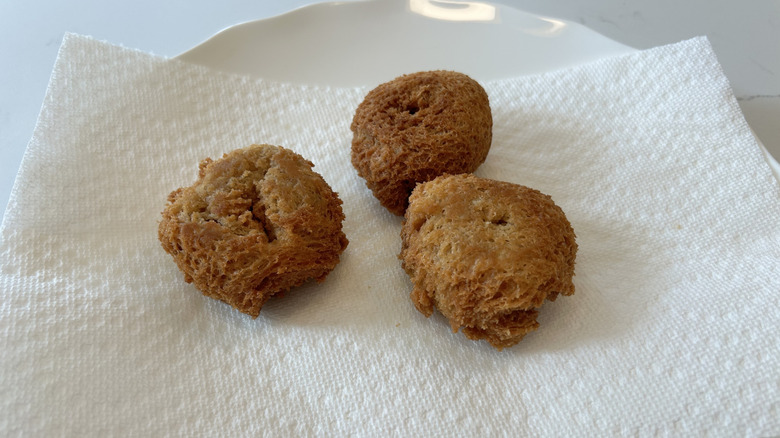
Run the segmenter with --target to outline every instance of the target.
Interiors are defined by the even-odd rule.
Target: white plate
[[[557,19],[542,17],[507,7],[480,2],[458,3],[447,1],[410,0],[406,1],[379,1],[314,4],[274,18],[244,23],[224,30],[202,44],[179,56],[183,60],[232,72],[258,75],[265,78],[296,83],[332,85],[367,85],[383,82],[401,74],[424,69],[452,69],[486,80],[546,71],[634,50],[604,37],[582,26]]]
[[[449,69],[463,72],[481,80],[497,79],[563,68],[610,56],[629,53],[634,49],[611,40],[579,24],[555,18],[540,16],[504,6],[481,2],[458,2],[441,0],[376,1],[322,4],[307,6],[277,17],[240,24],[222,31],[203,43],[177,57],[182,60],[234,73],[248,74],[279,81],[303,84],[342,86],[375,85],[404,73],[432,69]],[[776,177],[780,180],[780,166],[762,145],[763,153]]]

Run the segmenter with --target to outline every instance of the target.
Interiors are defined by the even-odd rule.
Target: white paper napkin
[[[0,250],[0,434],[37,436],[178,435],[539,436],[681,435],[766,436],[780,434],[780,194],[707,40],[701,38],[548,74],[485,83],[494,113],[494,146],[477,175],[524,184],[548,193],[566,212],[579,238],[575,294],[542,307],[539,330],[503,353],[450,331],[442,316],[423,318],[409,301],[410,284],[398,260],[400,219],[382,209],[349,164],[351,115],[367,90],[293,86],[226,74],[68,34],[58,58],[40,117],[22,164],[3,223]],[[195,179],[198,161],[253,143],[281,144],[306,156],[344,200],[345,230],[351,242],[341,262],[324,284],[308,284],[268,303],[256,320],[202,295],[187,283],[156,239],[157,222],[168,192]]]

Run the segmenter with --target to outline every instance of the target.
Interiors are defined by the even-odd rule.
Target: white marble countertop
[[[141,0],[129,2],[106,2],[94,0],[55,1],[51,0],[4,0],[0,5],[0,93],[0,207],[3,213],[27,143],[31,137],[61,40],[65,32],[73,32],[165,56],[175,56],[196,45],[220,30],[237,23],[274,16],[314,1],[310,0],[264,0],[253,2],[239,0],[172,2]],[[769,151],[780,160],[780,85],[780,2],[773,0],[753,0],[747,3],[724,0],[561,0],[553,3],[546,0],[494,0],[526,11],[579,22],[619,42],[640,49],[674,42],[700,35],[708,36],[730,81],[748,122]]]

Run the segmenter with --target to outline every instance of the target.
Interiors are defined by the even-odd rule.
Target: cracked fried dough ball
[[[402,228],[402,250],[399,257],[413,284],[411,298],[418,311],[429,317],[436,307],[449,321],[454,332],[461,329],[469,339],[484,339],[499,350],[516,344],[529,332],[539,327],[536,319],[539,307],[547,300],[554,301],[559,294],[570,295],[574,293],[573,276],[577,247],[573,230],[563,211],[546,194],[520,185],[481,178],[468,174],[441,176],[429,182],[418,185],[412,193]]]
[[[185,281],[192,283],[205,295],[225,302],[244,313],[257,317],[262,306],[271,296],[299,285],[311,278],[321,282],[336,265],[348,242],[342,230],[343,213],[340,200],[323,178],[312,170],[313,164],[294,152],[281,147],[268,145],[253,145],[247,148],[233,151],[216,160],[206,159],[200,163],[198,180],[191,186],[177,189],[170,194],[158,230],[158,237],[165,251],[170,254],[184,275]]]
[[[354,167],[383,206],[396,215],[403,215],[408,203],[408,198],[417,183],[431,180],[444,173],[459,173],[472,172],[485,161],[492,142],[492,116],[487,93],[479,84],[465,74],[449,71],[429,71],[404,75],[371,90],[356,110],[351,126],[353,134],[351,160]]]

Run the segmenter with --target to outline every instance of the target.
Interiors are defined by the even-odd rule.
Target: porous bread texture
[[[449,71],[428,71],[405,75],[380,85],[369,92],[356,110],[351,126],[353,134],[351,160],[354,167],[383,206],[396,215],[403,215],[408,203],[408,198],[417,183],[428,181],[444,173],[474,172],[486,159],[492,140],[492,116],[487,93],[479,84],[465,74]]]
[[[170,194],[158,228],[158,237],[165,251],[170,254],[184,275],[185,281],[192,283],[205,295],[225,302],[244,313],[257,317],[263,304],[272,296],[312,279],[322,281],[336,265],[348,242],[342,230],[343,213],[340,199],[323,178],[312,170],[313,164],[294,152],[281,147],[268,145],[253,145],[247,148],[233,151],[216,160],[206,159],[200,163],[198,180],[191,186],[177,189]]]
[[[574,232],[563,211],[545,194],[521,185],[481,178],[468,174],[442,176],[417,186],[411,196],[402,227],[402,250],[399,257],[413,284],[411,298],[418,311],[429,317],[436,307],[449,321],[454,332],[461,329],[469,339],[484,339],[499,350],[516,344],[529,332],[537,328],[538,309],[547,300],[554,301],[559,294],[570,295],[574,293],[573,277],[577,246]]]

